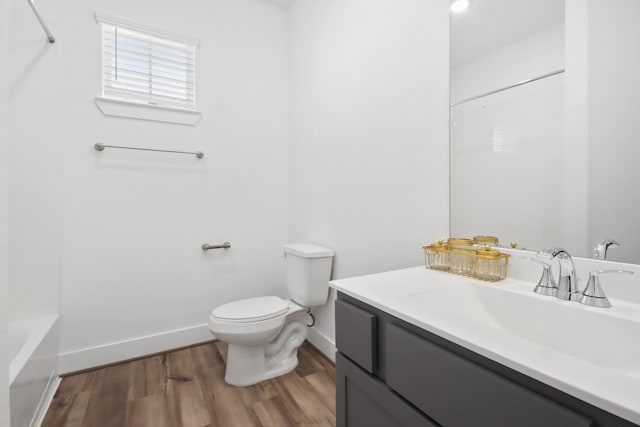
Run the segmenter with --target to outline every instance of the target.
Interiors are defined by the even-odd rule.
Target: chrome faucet
[[[599,275],[601,274],[610,273],[633,274],[633,271],[621,270],[598,270],[589,272],[589,279],[585,288],[580,297],[579,302],[586,305],[603,308],[608,308],[612,306],[602,289]]]
[[[599,259],[606,260],[607,251],[610,247],[615,248],[621,246],[617,241],[610,239],[606,239],[597,243],[594,248],[593,253],[593,259]]]
[[[560,267],[559,276],[557,283],[558,287],[555,296],[560,299],[570,301],[577,301],[580,296],[575,269],[575,266],[571,257],[564,249],[555,247],[557,248],[551,248],[540,251],[536,254],[538,257],[548,259],[558,259]]]
[[[551,296],[556,296],[558,286],[551,272],[551,265],[544,261],[541,261],[537,259],[528,257],[521,257],[521,259],[538,263],[542,265],[543,269],[541,276],[535,288],[534,287],[534,292],[542,295]]]

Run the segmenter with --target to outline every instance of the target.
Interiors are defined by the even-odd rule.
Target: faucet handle
[[[588,282],[584,290],[577,301],[585,305],[603,308],[608,308],[612,306],[602,289],[599,275],[602,274],[614,273],[625,274],[633,274],[633,271],[621,270],[598,270],[590,272]]]
[[[550,264],[535,258],[527,257],[521,257],[521,259],[538,263],[542,265],[543,269],[542,274],[535,288],[534,287],[534,292],[542,295],[551,296],[556,296],[558,286],[551,272],[551,266]]]
[[[596,244],[593,250],[593,259],[599,259],[606,260],[607,255],[607,251],[610,247],[615,248],[620,246],[620,243],[612,239],[606,239],[602,240]]]

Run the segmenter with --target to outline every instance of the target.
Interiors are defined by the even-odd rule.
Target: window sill
[[[201,112],[183,110],[171,108],[137,103],[111,99],[100,97],[96,97],[95,100],[97,106],[104,115],[109,116],[122,117],[186,125],[195,126],[201,117]]]

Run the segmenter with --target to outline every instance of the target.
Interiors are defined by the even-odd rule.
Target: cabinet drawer
[[[540,427],[586,427],[594,425],[591,420],[564,407],[445,349],[433,343],[396,326],[389,324],[386,330],[385,358],[386,362],[386,380],[388,385],[443,426]]]
[[[366,370],[372,374],[376,368],[377,358],[377,320],[375,315],[369,312],[344,301],[336,300],[335,305],[336,329],[335,333],[337,349],[346,355]]]
[[[340,353],[336,353],[336,360],[337,412],[336,417],[337,427],[437,427],[429,419],[389,389],[385,384],[371,376]]]

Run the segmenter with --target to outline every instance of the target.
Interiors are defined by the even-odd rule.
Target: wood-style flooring
[[[335,426],[335,366],[316,349],[306,342],[298,351],[299,366],[289,374],[248,387],[232,387],[224,382],[225,363],[227,350],[226,344],[217,341],[69,376],[63,378],[43,423],[43,427],[205,427],[211,426],[238,427]]]

